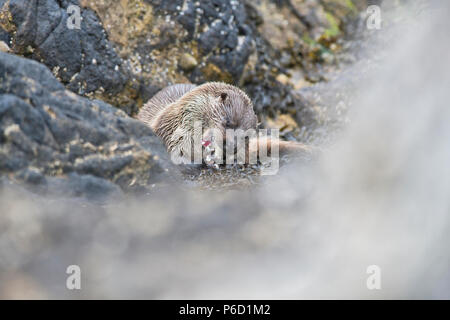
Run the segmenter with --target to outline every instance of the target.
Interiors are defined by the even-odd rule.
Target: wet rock
[[[44,2],[20,0],[8,1],[0,0],[4,13],[0,19],[0,25],[12,39],[12,51],[45,63],[68,89],[78,94],[103,100],[120,108],[129,114],[136,114],[139,107],[161,88],[174,83],[221,81],[237,84],[249,93],[261,117],[302,110],[303,104],[292,92],[291,84],[276,76],[283,74],[301,74],[303,82],[315,83],[326,80],[324,65],[331,66],[337,63],[334,54],[341,47],[335,43],[344,35],[344,30],[349,23],[366,4],[364,0],[348,2],[329,0],[320,2],[289,0],[263,0],[256,2],[240,0],[176,0],[172,1],[146,0],[117,1],[113,0],[81,0],[61,1],[51,0]],[[70,14],[66,11],[70,4],[80,6],[81,19],[81,29],[69,29],[66,25]]]
[[[124,2],[109,0],[98,1],[88,0],[82,0],[83,5],[95,11],[101,19],[105,28],[119,55],[131,66],[130,70],[134,77],[141,77],[141,83],[150,83],[163,87],[176,82],[193,82],[197,83],[219,79],[216,70],[227,75],[219,77],[229,82],[238,81],[249,56],[253,50],[252,37],[252,31],[247,22],[246,10],[243,2],[235,0],[217,1],[202,0],[198,1],[190,0],[163,1],[155,0],[132,0]],[[186,65],[186,55],[192,56]],[[177,68],[180,64],[181,69]]]
[[[298,87],[302,84],[326,81],[326,74],[336,67],[337,61],[334,53],[341,47],[335,44],[346,35],[343,29],[352,21],[358,19],[357,12],[365,8],[366,1],[356,1],[348,2],[338,1],[262,0],[246,6],[248,11],[257,11],[263,23],[255,23],[249,22],[255,36],[256,49],[254,67],[249,69],[242,84],[251,96],[258,112],[263,118],[267,116],[274,117],[279,113],[301,113],[305,106],[305,101],[297,96],[290,87]],[[279,74],[287,75],[296,82],[286,81],[286,77]],[[337,48],[334,52],[331,48]]]
[[[188,71],[189,71],[195,68],[198,64],[195,58],[191,55],[187,53],[183,54],[180,60],[180,66],[183,70]]]
[[[284,85],[286,85],[290,83],[289,77],[287,75],[283,74],[279,74],[276,78],[276,80]]]
[[[366,81],[370,70],[374,68],[373,63],[370,58],[362,55],[357,63],[346,67],[337,73],[330,74],[327,82],[321,82],[292,92],[298,101],[302,101],[303,105],[302,109],[296,113],[296,120],[300,128],[300,133],[296,135],[297,139],[313,144],[320,145],[326,145],[333,141],[335,137],[346,124],[350,121],[348,111],[353,107],[353,103],[359,83]]]
[[[161,88],[173,83],[188,82],[223,81],[238,85],[249,94],[262,124],[285,113],[293,117],[305,132],[293,137],[307,143],[315,131],[309,128],[324,125],[322,107],[317,107],[314,96],[321,94],[320,88],[317,94],[311,95],[305,87],[328,81],[328,74],[339,67],[343,61],[338,54],[344,47],[342,40],[350,23],[365,6],[365,0],[347,2],[328,0],[319,2],[290,0],[262,0],[257,2],[232,0],[176,0],[172,1],[146,0],[117,1],[113,0],[30,1],[20,0],[0,1],[3,10],[0,16],[0,38],[11,43],[12,52],[43,62],[68,90],[93,99],[99,99],[116,106],[131,115]],[[130,180],[128,172],[117,177],[114,171],[132,164],[126,156],[109,162],[98,156],[98,145],[105,146],[103,152],[114,147],[107,129],[85,126],[78,131],[83,143],[73,143],[72,122],[62,120],[55,123],[50,121],[44,127],[54,135],[39,131],[34,136],[45,140],[44,144],[48,147],[52,144],[66,144],[67,148],[66,158],[71,164],[64,164],[60,170],[78,170],[88,175],[97,164],[105,167],[103,174],[123,186]],[[7,131],[9,140],[21,145],[21,153],[45,160],[48,153],[40,151],[26,130],[39,130],[37,125],[34,129],[10,127]],[[71,29],[66,26],[70,14],[67,10],[70,4],[80,6],[81,22],[80,29]],[[23,167],[22,161],[5,159],[5,164],[12,168]],[[47,103],[44,110],[59,119],[60,114]],[[73,111],[70,116],[79,120],[90,116]],[[18,110],[29,110],[25,101],[17,102]],[[25,93],[33,89],[22,83]],[[118,125],[127,127],[125,119]],[[60,96],[52,97],[61,104]],[[103,103],[96,101],[95,106],[101,107]],[[305,89],[300,95],[295,89]],[[132,124],[130,130],[136,130]]]
[[[80,29],[75,25],[68,27],[74,13],[68,10],[70,5],[79,5],[79,1],[60,1],[14,0],[12,1],[0,1],[1,9],[10,16],[9,26],[12,36],[12,49],[14,53],[22,55],[44,63],[65,86],[77,94],[94,96],[108,100],[114,95],[123,92],[129,76],[121,70],[122,62],[109,42],[97,15],[90,9],[80,9]],[[4,28],[5,22],[1,21]]]
[[[50,189],[74,190],[78,194],[91,196],[96,194],[116,192],[146,188],[150,184],[158,183],[162,177],[168,178],[172,167],[164,147],[156,136],[142,123],[127,116],[124,112],[98,100],[91,100],[78,96],[64,88],[45,66],[31,60],[0,52],[0,169],[2,174],[6,174],[14,180],[37,186],[43,191]],[[67,188],[54,187],[55,181]]]

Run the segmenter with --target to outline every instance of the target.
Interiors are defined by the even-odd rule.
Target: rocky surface
[[[9,1],[0,1],[2,9],[2,28],[9,32],[12,38],[10,44],[11,50],[15,53],[44,63],[67,88],[78,94],[96,96],[111,100],[115,100],[125,108],[132,104],[129,99],[121,100],[114,97],[126,89],[128,78],[127,74],[121,70],[122,62],[109,42],[100,21],[95,13],[90,10],[80,10],[80,29],[68,27],[68,23],[72,22],[71,17],[70,5],[79,5],[78,1]]]
[[[164,147],[156,136],[143,124],[129,117],[123,112],[99,100],[91,100],[78,96],[67,90],[54,77],[46,67],[36,62],[5,53],[0,53],[0,173],[4,176],[36,186],[39,192],[51,191],[63,195],[83,196],[92,197],[99,195],[108,196],[111,192],[119,193],[123,190],[135,190],[141,188],[148,188],[169,170],[170,163]]]
[[[172,1],[146,0],[94,0],[49,1],[1,0],[2,11],[0,25],[10,41],[9,45],[12,52],[37,60],[47,65],[68,89],[78,94],[99,98],[125,110],[129,114],[135,114],[140,106],[160,88],[172,83],[187,82],[199,83],[214,80],[218,80],[236,84],[247,90],[253,100],[262,120],[267,116],[275,117],[280,113],[297,113],[305,104],[290,92],[292,88],[300,88],[325,79],[325,69],[334,67],[338,60],[334,54],[342,48],[341,40],[358,16],[358,12],[367,5],[366,1],[343,1],[331,0],[323,1],[277,0],[243,1],[178,0]],[[68,9],[70,5],[80,6],[81,21],[79,30],[67,28],[67,22],[72,16]]]
[[[42,185],[45,190],[60,190],[59,184],[67,180],[99,186],[108,182],[113,190],[147,189],[153,185],[153,177],[169,165],[164,163],[166,155],[150,131],[126,115],[134,115],[140,106],[160,88],[172,83],[187,82],[200,83],[214,79],[235,84],[249,92],[263,126],[280,129],[282,138],[322,145],[344,122],[348,104],[338,97],[357,77],[333,77],[348,61],[345,36],[361,29],[360,11],[367,5],[366,1],[341,1],[331,0],[314,2],[290,0],[237,1],[183,0],[169,1],[147,0],[70,0],[56,1],[0,0],[0,42],[2,50],[32,60],[21,60],[6,54],[2,55],[2,122],[1,171],[10,174],[13,179]],[[246,172],[228,168],[218,172],[199,172],[187,179],[199,181],[206,177],[219,177],[210,180],[209,184],[229,186],[232,178],[233,184],[253,185],[253,178],[241,178],[254,174],[253,169]],[[80,12],[79,28],[73,25],[77,22],[75,6]]]
[[[228,81],[243,87],[251,96],[263,126],[280,129],[283,138],[326,146],[348,121],[354,90],[373,60],[360,56],[365,42],[345,37],[361,29],[363,7],[381,1],[227,0],[145,0],[0,0],[0,50],[8,53],[0,53],[0,298],[251,298],[449,298],[448,215],[448,136],[448,69],[434,63],[450,48],[443,45],[449,20],[444,16],[438,41],[430,40],[430,32],[412,34],[407,23],[398,41],[409,35],[410,40],[373,86],[367,86],[365,103],[356,106],[360,117],[337,148],[330,148],[318,164],[291,163],[261,184],[257,174],[234,167],[188,176],[187,186],[205,180],[220,192],[163,188],[172,179],[179,183],[177,169],[171,167],[163,147],[149,129],[130,117],[159,88],[174,82]],[[366,290],[366,265],[378,263],[388,277],[381,290]],[[82,290],[67,290],[67,266],[75,264],[82,269]],[[70,4],[81,5],[81,30],[64,28]],[[236,191],[238,185],[251,190]],[[426,25],[419,22],[416,32]]]

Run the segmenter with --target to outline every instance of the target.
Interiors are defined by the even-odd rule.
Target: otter
[[[224,149],[236,148],[236,140],[226,138],[228,129],[239,130],[245,132],[250,129],[257,129],[257,117],[254,111],[252,102],[245,92],[235,86],[219,82],[209,82],[198,86],[191,84],[177,84],[166,87],[153,96],[141,109],[137,117],[151,128],[162,140],[175,163],[191,163],[199,158],[201,163],[208,163],[203,156],[204,149],[215,151],[222,157]],[[287,153],[308,151],[308,147],[300,143],[275,140],[267,137],[263,139],[253,137],[246,140],[246,150],[245,163],[249,162],[252,153],[258,154],[259,148],[264,147],[270,154],[275,144],[279,149],[280,154]],[[217,139],[218,135],[222,139]]]

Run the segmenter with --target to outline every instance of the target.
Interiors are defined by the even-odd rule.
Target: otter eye
[[[225,123],[225,127],[231,129],[235,129],[237,128],[237,124],[236,123],[231,121],[232,120],[227,119]]]
[[[226,101],[225,100],[227,97],[227,93],[223,92],[224,93],[221,93],[220,97],[222,101]]]

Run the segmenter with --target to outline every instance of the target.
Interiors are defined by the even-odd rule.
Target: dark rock
[[[13,179],[34,185],[40,185],[42,190],[55,189],[48,181],[57,182],[66,186],[65,190],[90,196],[102,193],[104,189],[107,193],[116,192],[121,187],[124,191],[139,188],[158,182],[160,177],[168,177],[167,171],[173,169],[164,147],[150,129],[140,122],[129,117],[123,112],[101,101],[86,99],[68,91],[57,81],[46,67],[31,60],[0,52],[0,173],[9,174]],[[55,180],[49,180],[50,177],[59,177]]]
[[[193,82],[203,82],[209,80],[218,80],[209,78],[210,74],[202,70],[208,63],[212,63],[225,73],[231,75],[229,81],[237,82],[240,78],[249,56],[254,50],[252,45],[253,31],[248,25],[245,7],[243,2],[231,0],[212,0],[207,0],[167,1],[150,0],[149,2],[155,9],[157,15],[169,15],[176,21],[186,30],[188,34],[184,41],[198,40],[198,45],[199,53],[202,58],[203,65],[199,65],[196,69],[188,73],[189,79]]]
[[[100,99],[119,107],[131,115],[162,87],[178,82],[202,83],[206,81],[223,81],[239,85],[249,93],[261,118],[279,113],[301,111],[303,105],[291,91],[290,84],[282,84],[275,79],[281,74],[289,74],[289,69],[302,72],[304,80],[314,83],[325,80],[317,63],[323,64],[326,56],[331,63],[335,60],[329,45],[336,42],[336,35],[328,37],[350,25],[348,16],[357,14],[356,6],[360,10],[366,7],[366,1],[362,0],[345,3],[335,0],[315,2],[276,0],[264,0],[256,2],[245,0],[131,0],[124,3],[113,0],[83,0],[81,11],[82,21],[80,30],[67,28],[68,14],[67,9],[70,4],[81,5],[79,0],[61,1],[11,0],[8,9],[16,32],[9,32],[6,38],[13,36],[12,51],[46,64],[68,89],[78,94]],[[193,57],[190,63],[183,63],[183,57]],[[3,8],[6,0],[0,0],[0,4]]]
[[[10,34],[7,31],[0,27],[0,41],[2,41],[6,43],[8,45],[10,44],[11,38]]]
[[[17,29],[13,39],[13,48],[15,52],[41,62],[48,66],[67,88],[76,93],[84,95],[99,90],[113,96],[122,91],[129,78],[121,69],[122,61],[118,56],[109,42],[101,24],[95,13],[89,9],[81,9],[81,29],[68,28],[67,23],[69,16],[67,9],[70,4],[79,5],[79,1],[62,1],[50,0],[46,1],[28,0],[12,0],[9,4],[9,11],[12,17],[12,22]]]
[[[89,200],[104,201],[112,198],[116,198],[123,196],[121,189],[115,184],[109,181],[92,175],[86,174],[80,175],[76,173],[71,173],[64,177],[50,177],[48,180],[48,185],[47,192],[54,196],[69,198],[78,197],[84,197]]]

